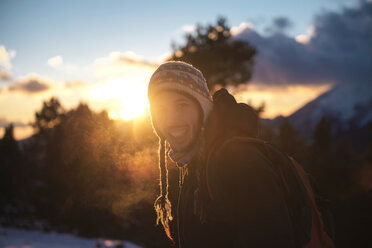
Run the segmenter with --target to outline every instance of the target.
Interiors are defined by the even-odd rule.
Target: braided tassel
[[[158,225],[160,221],[168,237],[173,243],[174,241],[170,231],[169,222],[173,220],[171,212],[171,204],[168,198],[168,172],[166,167],[165,148],[165,140],[160,137],[159,144],[159,156],[160,178],[160,196],[155,200],[154,207],[157,214],[157,218],[156,223]]]
[[[155,202],[154,206],[157,214],[157,218],[156,223],[158,225],[160,221],[163,226],[168,238],[174,241],[171,235],[169,225],[169,221],[172,221],[173,219],[171,212],[171,204],[167,197],[168,196],[159,196]]]

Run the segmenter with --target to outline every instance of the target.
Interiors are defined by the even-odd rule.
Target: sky
[[[82,1],[29,0],[0,0],[0,129],[11,122],[15,123],[15,135],[17,139],[28,137],[33,131],[27,124],[34,119],[34,111],[41,110],[42,102],[56,95],[66,109],[74,107],[81,101],[87,102],[95,110],[107,109],[111,118],[131,119],[143,113],[147,105],[146,93],[148,79],[156,68],[172,51],[171,42],[182,43],[185,33],[193,31],[197,23],[203,24],[214,23],[219,15],[226,17],[236,39],[251,42],[258,50],[254,77],[250,83],[238,88],[229,88],[239,100],[258,105],[264,101],[267,107],[263,117],[272,118],[281,114],[286,116],[341,81],[362,81],[369,76],[371,52],[367,45],[372,37],[363,34],[371,27],[371,1],[343,0],[316,0],[312,1],[298,0],[204,1],[150,1],[96,0]],[[348,54],[341,49],[358,46],[358,51]],[[349,64],[339,61],[346,58]],[[331,42],[332,50],[326,45]],[[324,63],[328,66],[329,70],[325,70]],[[359,78],[349,75],[361,75]]]

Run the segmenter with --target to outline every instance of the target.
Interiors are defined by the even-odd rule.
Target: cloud
[[[50,81],[46,79],[41,78],[33,75],[23,80],[19,80],[14,82],[8,86],[8,90],[11,91],[16,91],[31,94],[39,93],[47,91],[53,88],[53,83]]]
[[[254,72],[253,81],[274,84],[314,84],[370,82],[372,75],[372,34],[372,2],[361,1],[358,6],[346,8],[339,12],[323,12],[315,17],[313,25],[309,30],[307,34],[293,38],[288,36],[282,32],[277,32],[267,36],[263,36],[257,32],[252,28],[248,27],[234,35],[233,40],[241,40],[248,41],[254,45],[258,50]]]
[[[137,71],[143,71],[144,68],[151,68],[155,69],[159,64],[158,62],[151,62],[146,60],[142,57],[130,51],[126,52],[112,52],[106,57],[99,58],[95,60],[92,64],[87,67],[86,70],[89,73],[93,73],[95,77],[101,78],[114,77],[120,77],[125,76],[129,74],[133,75]]]
[[[3,117],[0,117],[0,128],[2,128],[6,127],[10,124],[12,123],[14,127],[28,127],[31,126],[27,123],[20,121],[10,121],[7,119]]]
[[[7,51],[4,45],[0,45],[0,67],[2,67],[6,69],[6,70],[10,70],[12,67],[11,62],[10,62],[12,58],[14,58],[16,55],[16,51],[14,50],[9,50]]]
[[[124,65],[129,64],[144,65],[155,66],[155,64],[151,62],[144,60],[143,57],[138,55],[131,51],[123,52],[125,53],[116,51],[112,52],[106,57],[99,58],[94,61],[92,65],[95,67],[111,65]]]
[[[243,32],[247,30],[252,30],[254,27],[252,23],[247,22],[243,22],[238,25],[240,26],[235,26],[231,27],[230,31],[233,36],[235,36],[242,33]]]
[[[293,24],[291,20],[286,17],[278,17],[274,19],[272,23],[272,26],[269,27],[264,30],[270,34],[281,33],[283,33],[293,26]]]
[[[277,17],[279,18],[275,18],[273,22],[275,27],[277,27],[279,29],[284,29],[288,28],[292,26],[292,21],[285,17]]]
[[[49,58],[47,61],[47,65],[57,70],[67,74],[73,74],[79,72],[79,68],[77,65],[69,63],[64,63],[63,57],[61,56],[56,56]]]
[[[11,79],[11,75],[5,71],[0,68],[0,80],[9,80]]]
[[[128,51],[123,53],[119,52],[113,52],[109,55],[108,59],[113,63],[123,63],[139,65],[154,66],[158,65],[157,64],[146,60],[141,56],[138,55],[131,51]]]
[[[65,88],[70,88],[68,89],[77,88],[88,86],[87,85],[85,82],[81,81],[73,81],[65,83]]]
[[[47,64],[51,67],[55,68],[60,67],[63,63],[63,58],[60,56],[56,56],[49,58],[47,62]]]
[[[307,33],[305,34],[301,34],[296,36],[295,39],[298,42],[303,44],[307,44],[315,34],[315,30],[314,26],[311,26],[307,31]]]
[[[194,33],[192,32],[196,31],[197,26],[195,25],[185,25],[182,27],[182,31],[185,33]]]

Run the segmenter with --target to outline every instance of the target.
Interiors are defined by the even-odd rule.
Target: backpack
[[[201,187],[201,191],[208,195],[209,199],[213,199],[213,194],[210,187],[209,178],[214,176],[209,171],[211,158],[222,150],[224,146],[231,142],[236,142],[249,143],[255,146],[269,159],[272,170],[278,175],[281,187],[288,207],[291,220],[295,234],[295,239],[296,247],[333,247],[333,243],[330,237],[334,237],[333,228],[327,220],[331,219],[329,213],[329,208],[325,203],[313,190],[308,176],[301,166],[292,158],[283,152],[277,147],[270,143],[254,137],[258,137],[258,116],[251,107],[243,103],[237,103],[234,97],[228,93],[226,89],[222,88],[213,95],[214,107],[211,114],[210,121],[206,130],[206,136],[210,143],[206,160]],[[216,136],[214,133],[230,133],[224,137],[210,138]],[[319,207],[321,205],[324,211],[320,214]],[[326,228],[323,223],[327,224]],[[329,231],[328,235],[325,230]]]
[[[321,199],[314,195],[310,181],[306,173],[298,163],[291,157],[287,155],[274,145],[268,142],[256,138],[244,137],[234,137],[227,140],[217,147],[209,154],[206,166],[206,186],[210,199],[213,199],[213,192],[210,187],[209,179],[213,174],[209,173],[210,163],[210,158],[220,152],[225,146],[231,142],[238,142],[254,144],[271,162],[270,166],[280,179],[281,186],[289,212],[294,233],[296,247],[333,247],[333,242],[329,235],[325,230],[323,217],[318,208],[319,202],[316,200]]]

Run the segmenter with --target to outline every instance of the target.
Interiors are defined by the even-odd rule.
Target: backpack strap
[[[312,213],[311,238],[310,243],[306,244],[305,248],[317,248],[315,247],[333,248],[334,246],[332,240],[326,232],[321,214],[317,206],[313,191],[311,185],[310,181],[306,173],[300,165],[290,156],[292,163],[296,169],[300,176],[306,188],[309,199],[311,205]]]

